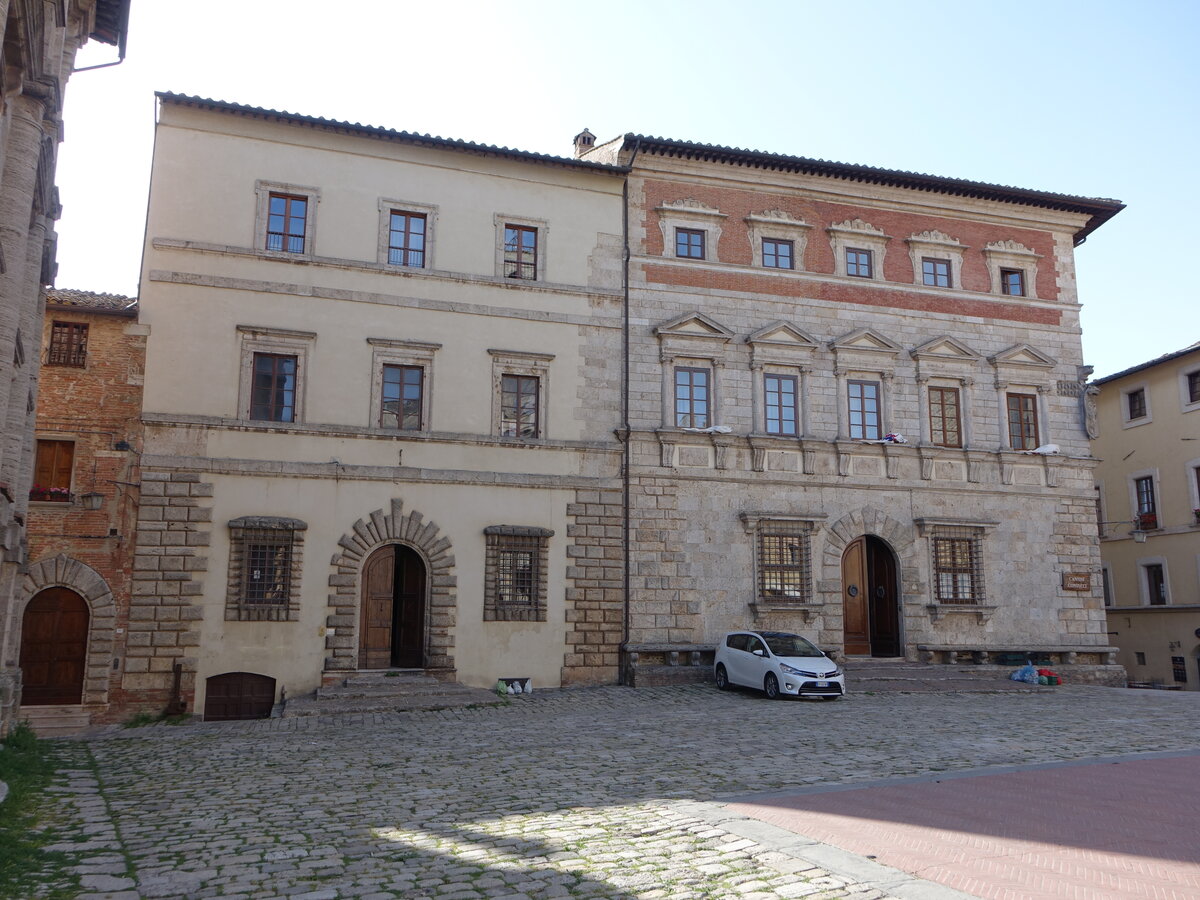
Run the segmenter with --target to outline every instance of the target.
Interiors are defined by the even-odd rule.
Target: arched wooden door
[[[411,548],[401,545],[387,545],[375,551],[364,565],[361,581],[362,598],[360,620],[359,668],[374,669],[395,667],[418,668],[424,665],[426,571],[423,559]]]
[[[268,676],[244,672],[234,672],[210,677],[206,681],[204,721],[223,721],[267,718],[271,714],[275,699],[276,680]]]
[[[86,601],[78,594],[66,588],[57,587],[43,590],[32,598],[24,613],[20,657],[23,684],[21,705],[69,705],[81,703],[85,668],[90,614]]]
[[[869,655],[879,657],[899,656],[901,651],[898,597],[895,556],[883,541],[873,536],[863,536],[848,544],[842,559],[844,651],[847,655]]]

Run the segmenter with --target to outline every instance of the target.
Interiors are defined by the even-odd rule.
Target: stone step
[[[450,709],[470,706],[474,707],[503,705],[509,702],[508,697],[502,698],[488,690],[457,685],[455,690],[446,690],[434,693],[427,692],[416,694],[399,692],[383,695],[361,696],[344,695],[303,697],[288,700],[282,712],[282,718],[358,713]]]
[[[78,734],[90,726],[90,714],[79,705],[63,705],[61,706],[21,706],[18,715],[18,721],[27,721],[39,738],[58,737]]]
[[[414,670],[392,670],[376,672],[361,672],[346,677],[339,684],[345,686],[372,685],[377,684],[391,685],[402,684],[439,684],[443,683],[419,669]]]
[[[402,682],[324,686],[318,689],[317,697],[323,699],[362,697],[385,697],[398,695],[414,697],[456,693],[460,690],[477,690],[459,685],[432,681],[428,683]]]

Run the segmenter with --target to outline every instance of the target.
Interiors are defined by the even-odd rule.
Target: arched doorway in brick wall
[[[90,615],[86,601],[77,593],[67,588],[51,587],[41,591],[30,600],[23,614],[19,663],[22,674],[22,706],[71,705],[81,704],[85,671]]]
[[[355,671],[361,668],[420,667],[444,680],[455,678],[452,631],[456,622],[457,593],[452,544],[436,524],[417,511],[405,512],[401,498],[394,498],[387,513],[382,508],[359,520],[339,539],[329,579],[330,591],[325,672]],[[376,601],[372,607],[368,594]]]
[[[108,701],[109,680],[114,650],[114,635],[116,608],[113,596],[105,579],[91,567],[75,559],[60,554],[31,563],[21,586],[26,601],[21,613],[23,622],[30,603],[42,596],[49,597],[49,589],[65,589],[80,599],[86,607],[86,630],[82,669],[82,685],[79,699],[72,702],[88,706],[105,705]],[[70,620],[76,624],[83,618],[77,611],[59,623]],[[35,617],[40,620],[38,628],[47,622],[35,606]]]

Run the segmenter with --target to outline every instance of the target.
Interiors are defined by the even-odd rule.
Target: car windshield
[[[806,639],[797,634],[764,634],[763,637],[773,655],[783,657],[820,657],[824,655],[819,649]]]

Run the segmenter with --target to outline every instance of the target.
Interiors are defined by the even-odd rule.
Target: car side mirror
[[[759,657],[765,657],[766,653],[763,649],[759,648],[752,651],[752,654]]]

